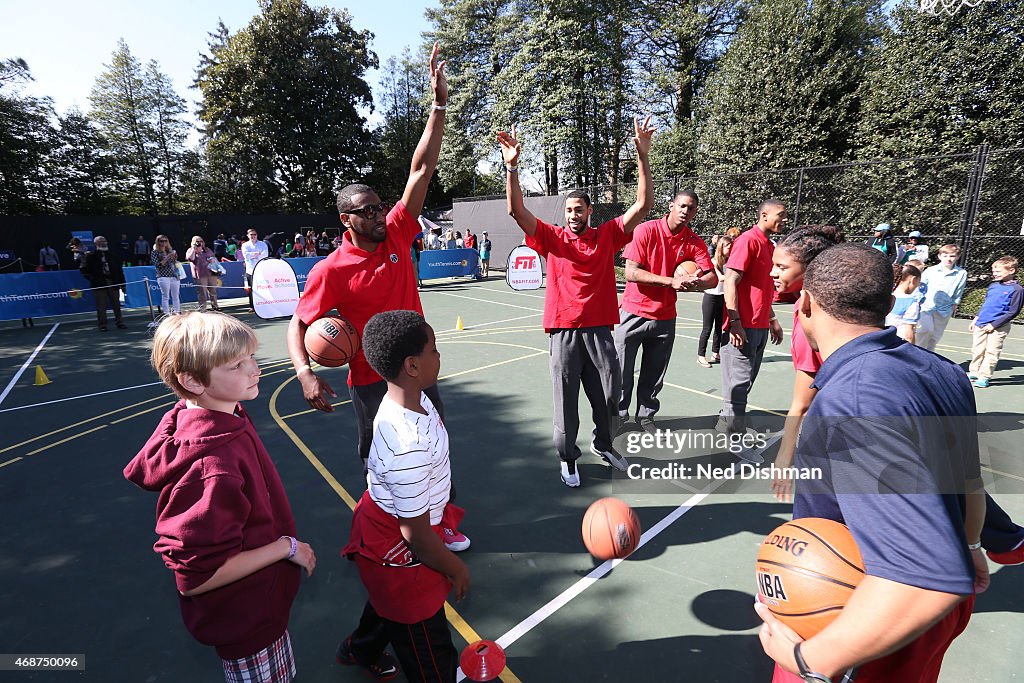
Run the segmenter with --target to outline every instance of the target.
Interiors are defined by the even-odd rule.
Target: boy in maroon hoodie
[[[288,682],[295,676],[295,663],[287,628],[290,608],[299,586],[301,566],[311,575],[317,561],[311,546],[296,539],[295,523],[282,482],[251,421],[238,402],[257,397],[260,369],[253,355],[258,345],[253,330],[237,319],[218,313],[193,313],[165,318],[155,333],[151,362],[165,383],[182,399],[165,415],[144,447],[123,471],[126,479],[147,490],[159,492],[155,529],[159,537],[153,548],[175,574],[183,621],[197,641],[217,648],[227,682]]]

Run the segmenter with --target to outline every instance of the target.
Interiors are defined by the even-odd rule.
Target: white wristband
[[[976,550],[980,550],[982,547],[982,543],[979,541],[978,543],[970,544],[968,544],[968,549],[972,551]]]
[[[436,110],[442,111],[446,111],[447,107],[447,105],[440,105],[435,102],[434,104],[433,102],[433,109]]]
[[[311,372],[312,372],[312,368],[309,364],[305,364],[301,366],[296,370],[296,376],[301,375],[303,371],[307,370]]]

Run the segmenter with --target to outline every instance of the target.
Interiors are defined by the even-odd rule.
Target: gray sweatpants
[[[738,430],[742,429],[746,426],[745,421],[747,398],[759,371],[769,336],[769,330],[765,328],[744,328],[748,342],[740,349],[725,340],[721,349],[722,387],[723,404],[719,416],[726,420]]]
[[[642,348],[642,352],[639,378],[637,384],[637,418],[650,417],[657,413],[660,403],[657,397],[663,386],[675,338],[676,320],[655,320],[636,315],[623,310],[620,316],[620,324],[615,331],[615,346],[621,374],[621,392],[618,408],[619,415],[628,415],[632,397],[634,368],[638,351]]]
[[[564,461],[575,461],[582,454],[576,443],[580,424],[578,409],[579,390],[581,383],[591,405],[594,424],[593,441],[598,450],[611,450],[613,435],[612,431],[620,392],[620,374],[611,330],[607,327],[592,327],[577,329],[556,329],[551,332],[549,342],[553,395],[554,444],[559,458]]]

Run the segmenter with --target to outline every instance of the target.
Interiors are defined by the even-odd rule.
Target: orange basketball
[[[781,525],[764,539],[757,558],[756,570],[759,598],[773,614],[805,639],[814,636],[836,618],[865,574],[862,559],[854,538],[846,526],[832,520],[817,518],[801,518]]]
[[[343,317],[324,317],[317,320],[307,328],[304,339],[306,350],[312,360],[326,367],[340,367],[349,362],[359,350],[360,344],[359,334],[353,325]]]
[[[694,275],[698,274],[701,270],[699,266],[693,261],[684,261],[676,266],[673,275],[677,276],[685,274]]]
[[[633,552],[639,543],[641,534],[641,527],[638,517],[631,507],[619,499],[608,497],[596,501],[588,508],[583,519],[582,528],[583,541],[588,551],[597,559],[603,560],[624,558]]]

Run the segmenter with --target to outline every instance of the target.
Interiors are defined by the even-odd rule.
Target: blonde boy
[[[195,313],[165,318],[155,333],[151,361],[161,378],[181,399],[162,419],[145,446],[124,469],[125,478],[146,490],[158,492],[155,550],[174,573],[182,617],[189,632],[200,642],[217,648],[226,681],[288,682],[295,676],[295,662],[287,629],[290,608],[298,589],[302,566],[311,575],[317,561],[311,547],[295,538],[295,523],[280,476],[239,401],[257,398],[260,370],[254,356],[258,344],[252,328],[222,313]]]
[[[977,315],[968,328],[973,332],[972,359],[968,376],[977,388],[987,388],[998,361],[1005,338],[1009,334],[1013,320],[1020,312],[1024,303],[1024,289],[1015,279],[1018,260],[1012,256],[1003,256],[992,263],[992,284],[988,287],[984,301]]]
[[[925,297],[921,307],[921,314],[916,337],[916,344],[930,351],[934,351],[937,344],[960,303],[966,286],[967,272],[956,264],[960,254],[960,248],[953,244],[946,244],[939,248],[938,253],[939,264],[925,269],[921,279],[921,287],[924,291]]]

